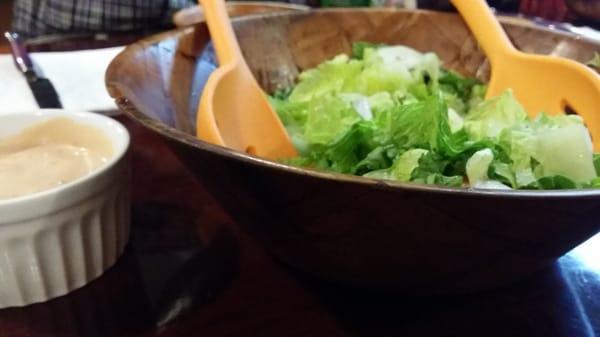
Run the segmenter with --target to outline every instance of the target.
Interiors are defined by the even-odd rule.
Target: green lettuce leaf
[[[340,55],[300,74],[298,83],[294,88],[279,90],[270,99],[301,156],[285,162],[295,165],[374,178],[451,186],[465,186],[465,182],[476,188],[507,188],[552,189],[600,187],[600,155],[594,155],[589,133],[580,117],[575,115],[551,116],[542,113],[532,120],[509,90],[489,100],[484,99],[487,87],[476,80],[442,68],[440,61],[434,53],[423,53],[407,47],[360,43],[353,45],[352,56]]]
[[[537,182],[538,187],[541,189],[571,189],[578,188],[578,185],[572,180],[563,176],[557,175],[555,176],[549,176],[540,178]]]
[[[387,145],[385,146],[379,146],[377,147],[367,154],[367,156],[363,159],[354,167],[353,172],[358,175],[364,175],[370,178],[369,173],[375,172],[382,171],[388,172],[388,168],[393,164],[394,160],[398,154],[399,150],[393,145]]]
[[[475,152],[469,159],[466,164],[466,173],[471,187],[477,188],[500,189],[509,189],[509,187],[496,180],[490,179],[487,171],[490,171],[491,165],[494,160],[494,154],[492,150],[488,148]]]
[[[414,182],[426,184],[432,184],[459,187],[457,186],[462,186],[464,180],[462,175],[451,175],[447,172],[452,165],[449,160],[433,152],[428,152],[421,156],[419,160],[419,165],[412,171],[410,180]]]
[[[412,173],[419,165],[419,159],[429,151],[422,149],[412,149],[403,153],[394,161],[392,166],[388,169],[379,169],[365,174],[366,177],[393,180],[406,182],[411,180]]]
[[[479,140],[487,138],[497,138],[504,129],[513,127],[522,124],[528,120],[527,114],[521,105],[517,101],[510,90],[501,95],[483,102],[471,110],[466,117],[464,126],[471,139],[475,140]]]
[[[359,163],[373,151],[376,146],[372,143],[373,133],[373,129],[370,123],[364,122],[360,122],[355,124],[345,133],[329,144],[313,146],[309,155],[311,159],[312,166],[337,172],[354,174],[355,170]]]
[[[291,102],[285,99],[279,98],[282,96],[274,96],[269,98],[271,104],[277,113],[282,122],[285,126],[293,144],[300,154],[304,154],[307,153],[309,145],[304,136],[304,132],[308,114],[308,110],[309,102]]]
[[[381,44],[371,43],[363,41],[359,41],[352,44],[352,58],[355,59],[362,60],[364,57],[364,53],[366,49],[376,49],[384,46],[386,45]]]
[[[453,133],[450,127],[448,116],[448,109],[439,94],[430,96],[422,101],[413,103],[401,104],[377,114],[374,121],[377,131],[374,139],[381,144],[393,144],[402,149],[417,148],[437,151],[450,155],[456,155],[464,150],[463,146],[467,139],[466,132],[457,132]]]
[[[408,181],[412,178],[412,173],[419,165],[419,161],[422,156],[428,153],[428,151],[423,149],[412,149],[405,152],[401,155],[398,158],[394,163],[390,171],[391,176],[396,180],[401,181]]]
[[[453,94],[464,101],[470,99],[473,89],[476,85],[481,84],[476,79],[463,76],[453,71],[442,71],[439,80],[440,88],[444,91],[448,93]]]
[[[565,127],[544,129],[537,132],[536,147],[535,152],[531,154],[540,164],[537,171],[537,176],[563,176],[576,182],[584,182],[589,181],[597,176],[593,160],[593,150],[591,141],[588,130],[582,125],[570,125]]]
[[[593,157],[593,163],[595,168],[596,174],[600,176],[600,154],[594,154]]]
[[[600,68],[600,54],[597,52],[595,52],[593,58],[587,62],[587,65],[597,68]]]
[[[542,114],[530,124],[505,131],[500,138],[500,142],[504,144],[509,148],[518,188],[533,185],[541,178],[547,176],[562,176],[578,183],[588,182],[598,176],[594,165],[593,150],[590,136],[588,131],[577,116],[549,116]]]
[[[342,92],[354,92],[352,87],[356,80],[360,75],[363,67],[363,62],[358,60],[351,60],[347,55],[339,55],[331,60],[323,63],[316,68],[301,73],[299,77],[299,82],[288,97],[289,100],[297,102],[301,101],[306,102],[312,102],[319,99],[323,96],[328,96]]]
[[[307,109],[307,115],[304,130],[304,136],[307,142],[314,144],[327,144],[339,137],[349,130],[352,125],[361,120],[361,117],[349,101],[345,100],[338,96],[325,96],[310,102]]]

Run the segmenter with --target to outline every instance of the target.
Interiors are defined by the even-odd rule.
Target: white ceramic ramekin
[[[129,236],[130,207],[129,164],[126,154],[130,141],[128,132],[121,124],[110,118],[92,113],[57,110],[41,110],[37,112],[0,115],[0,138],[16,133],[28,126],[56,117],[66,117],[98,128],[112,141],[114,154],[107,164],[91,174],[55,188],[27,196],[0,201],[0,308],[19,306],[45,301],[63,295],[84,285],[101,275],[105,270],[114,264],[123,251]]]

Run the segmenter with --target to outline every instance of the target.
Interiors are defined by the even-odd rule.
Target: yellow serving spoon
[[[229,19],[224,0],[200,0],[219,62],[219,68],[212,73],[205,86],[201,97],[197,119],[197,136],[204,141],[273,160],[294,157],[297,153],[289,138],[285,128],[272,108],[265,95],[245,62]]]
[[[451,0],[467,24],[490,61],[491,67],[491,77],[487,94],[487,98],[497,96],[507,89],[512,88],[513,92],[530,116],[534,116],[541,111],[550,114],[560,114],[565,112],[565,107],[569,107],[583,118],[591,134],[595,150],[600,152],[600,77],[596,72],[582,64],[571,60],[554,56],[547,56],[528,54],[516,50],[484,0]]]

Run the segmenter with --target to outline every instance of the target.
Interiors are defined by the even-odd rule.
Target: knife
[[[25,77],[32,92],[40,108],[62,108],[62,105],[55,89],[49,80],[38,75],[35,70],[32,62],[23,44],[20,40],[18,34],[11,32],[5,32],[4,36],[8,41],[10,45],[14,61],[19,71],[21,71]]]

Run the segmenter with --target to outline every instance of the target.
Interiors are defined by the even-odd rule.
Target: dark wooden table
[[[404,293],[387,293],[351,288],[312,279],[277,262],[240,230],[205,190],[188,172],[158,137],[124,116],[118,116],[132,134],[133,189],[132,236],[128,248],[117,264],[96,281],[66,296],[44,303],[22,308],[0,310],[0,337],[21,337],[212,336],[258,337],[415,336],[479,336],[483,337],[538,336],[572,336],[591,337],[600,335],[600,235],[591,240],[549,268],[517,283],[481,293],[448,297],[417,297]]]

